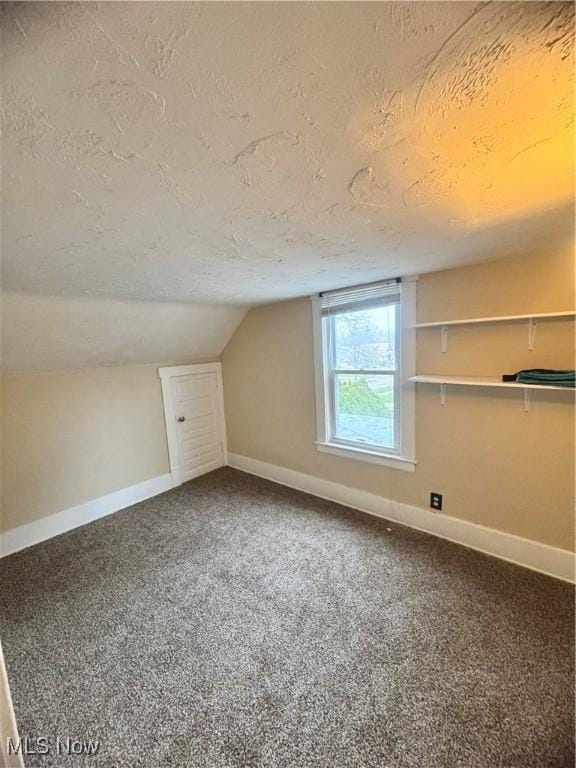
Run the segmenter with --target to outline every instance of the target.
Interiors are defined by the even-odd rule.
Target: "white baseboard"
[[[411,527],[484,553],[568,582],[575,582],[575,557],[572,552],[452,517],[388,499],[363,491],[230,452],[228,458],[229,465],[235,468],[349,507]]]
[[[53,514],[36,521],[18,527],[0,534],[0,557],[4,557],[56,536],[164,492],[173,488],[173,480],[171,474],[165,474],[84,503]]]
[[[436,513],[292,470],[229,452],[228,463],[232,467],[349,507],[411,527],[565,581],[575,582],[575,557],[571,552],[445,515]],[[56,536],[171,489],[174,484],[171,474],[165,474],[18,527],[0,535],[0,557],[6,556]]]

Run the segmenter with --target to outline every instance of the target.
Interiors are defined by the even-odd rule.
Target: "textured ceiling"
[[[242,304],[271,301],[347,284],[501,256],[565,237],[571,226],[573,85],[572,80],[573,9],[571,3],[408,3],[31,3],[3,3],[3,281],[9,291],[62,295]]]

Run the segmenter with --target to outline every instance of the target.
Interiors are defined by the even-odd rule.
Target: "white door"
[[[221,399],[217,372],[205,372],[172,377],[173,412],[175,423],[179,457],[180,482],[184,482],[224,465],[224,441]]]

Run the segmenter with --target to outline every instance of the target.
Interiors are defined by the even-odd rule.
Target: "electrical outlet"
[[[443,500],[442,494],[437,493],[433,491],[430,495],[430,507],[435,510],[438,511],[442,510],[442,498]]]

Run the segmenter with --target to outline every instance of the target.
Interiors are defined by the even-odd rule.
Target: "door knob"
[[[177,420],[179,422],[183,422],[185,421],[185,417],[181,416],[182,417],[178,417]]]

